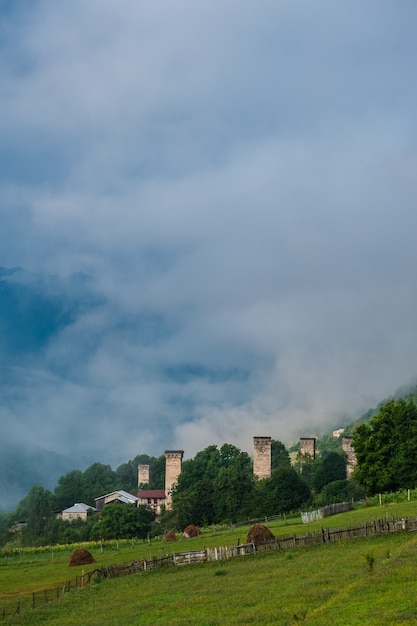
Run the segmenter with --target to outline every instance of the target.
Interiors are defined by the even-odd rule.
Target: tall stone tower
[[[167,509],[171,508],[172,502],[172,491],[182,470],[182,460],[184,452],[183,450],[166,450],[165,453],[166,462],[165,485],[165,490],[166,498],[165,503]]]
[[[253,471],[255,476],[259,479],[269,478],[271,475],[271,437],[264,436],[253,437],[254,445],[254,462]]]
[[[148,465],[138,465],[138,487],[145,484],[149,484],[150,480],[150,466]]]
[[[355,451],[352,445],[353,437],[343,436],[342,439],[342,448],[343,452],[347,455],[347,464],[346,469],[347,479],[351,479],[350,478],[356,466],[357,462]]]
[[[315,460],[316,454],[316,437],[309,437],[307,438],[300,438],[300,453],[302,457],[307,455],[311,456],[312,460]]]

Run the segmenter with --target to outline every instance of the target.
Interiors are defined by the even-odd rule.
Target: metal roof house
[[[104,506],[110,503],[118,501],[118,502],[129,505],[133,507],[137,507],[138,498],[135,496],[123,490],[118,490],[102,496],[95,498],[96,506],[97,510],[100,511],[102,510]]]
[[[76,503],[72,506],[57,513],[56,518],[65,521],[71,521],[77,519],[87,520],[88,511],[92,510],[95,511],[95,508],[83,503]]]

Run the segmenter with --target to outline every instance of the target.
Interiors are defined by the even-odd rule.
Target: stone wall
[[[165,450],[166,466],[165,482],[166,504],[167,509],[171,508],[172,502],[172,491],[182,470],[182,460],[184,452],[183,450]]]
[[[357,464],[357,460],[355,452],[352,446],[353,437],[343,436],[342,439],[342,448],[343,452],[347,455],[347,465],[346,469],[347,475],[347,479],[351,479],[350,478]]]
[[[269,478],[271,475],[271,437],[262,436],[262,437],[253,437],[254,445],[254,467],[253,471],[255,476],[259,479]]]
[[[150,466],[148,465],[138,465],[138,488],[142,485],[148,485],[150,481]]]
[[[310,455],[314,461],[316,455],[316,438],[314,437],[309,437],[307,438],[300,438],[300,452],[301,456]]]

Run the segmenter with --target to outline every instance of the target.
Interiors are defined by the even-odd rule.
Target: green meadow
[[[0,552],[0,620],[3,608],[7,606],[6,621],[21,624],[99,625],[172,624],[214,625],[219,624],[308,624],[312,625],[399,624],[417,624],[417,603],[414,597],[417,556],[417,533],[404,532],[242,557],[216,562],[154,570],[116,579],[99,581],[95,578],[89,586],[75,589],[57,599],[49,598],[47,603],[36,600],[37,608],[31,609],[31,593],[58,586],[70,579],[74,588],[75,576],[102,566],[212,546],[228,545],[245,541],[248,526],[231,529],[205,529],[201,537],[167,544],[155,539],[151,542],[124,541],[87,545],[96,560],[96,564],[74,568],[67,567],[72,546]],[[298,519],[267,524],[276,536],[302,535],[324,527],[341,528],[384,517],[417,517],[417,502],[404,502],[375,507],[366,507],[328,518],[318,523],[303,525]],[[7,618],[20,597],[21,614]]]

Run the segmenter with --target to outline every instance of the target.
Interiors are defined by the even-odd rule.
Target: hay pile
[[[90,564],[96,562],[94,558],[89,551],[83,548],[77,548],[71,555],[70,559],[69,566],[77,566]]]
[[[247,543],[253,543],[257,545],[274,541],[275,537],[271,531],[265,526],[261,524],[254,524],[250,529],[247,536]]]
[[[174,533],[170,531],[164,536],[163,541],[164,542],[177,541],[177,537]]]
[[[183,536],[185,539],[197,537],[201,535],[201,533],[200,529],[196,527],[197,526],[191,524],[186,527],[183,532]]]

